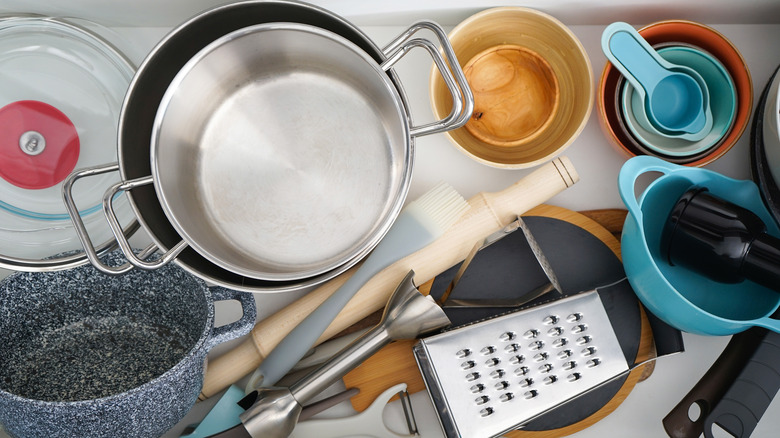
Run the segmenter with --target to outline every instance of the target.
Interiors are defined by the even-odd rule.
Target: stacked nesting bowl
[[[643,115],[636,111],[635,94],[633,88],[614,65],[608,62],[603,69],[598,88],[597,105],[600,124],[605,134],[617,149],[628,156],[647,155],[655,156],[676,164],[699,167],[710,163],[728,152],[740,138],[749,123],[753,99],[752,79],[747,64],[735,46],[724,36],[714,29],[699,23],[681,20],[671,20],[651,24],[639,30],[639,34],[667,61],[691,68],[701,75],[707,85],[713,121],[712,127],[703,139],[694,141],[666,137],[643,128],[640,120]]]

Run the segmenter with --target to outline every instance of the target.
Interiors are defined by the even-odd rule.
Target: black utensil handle
[[[705,420],[704,433],[706,438],[713,438],[712,427],[717,424],[735,437],[749,437],[780,388],[780,334],[769,330],[763,338],[763,340],[737,378],[710,414]]]
[[[662,423],[668,435],[672,438],[699,438],[703,432],[705,420],[716,406],[743,368],[747,360],[753,353],[761,341],[766,330],[759,328],[752,328],[744,332],[734,335],[722,352],[710,368],[692,389],[688,393],[663,419]],[[689,410],[694,405],[698,405],[701,414],[695,419],[689,418]]]

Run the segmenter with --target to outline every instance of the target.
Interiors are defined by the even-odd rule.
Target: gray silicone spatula
[[[711,131],[713,121],[709,103],[709,92],[706,84],[699,74],[689,67],[673,64],[663,59],[631,25],[623,22],[615,22],[606,27],[602,35],[602,50],[609,60],[626,78],[643,100],[648,118],[652,124],[659,132],[692,141],[699,141]]]

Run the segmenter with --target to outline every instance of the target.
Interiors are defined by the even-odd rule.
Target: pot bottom
[[[101,398],[121,393],[141,385],[161,375],[184,357],[189,349],[179,341],[187,337],[180,330],[140,320],[132,316],[89,317],[63,327],[40,334],[36,337],[19,343],[7,353],[5,366],[0,369],[0,388],[13,394],[33,400],[68,402]]]

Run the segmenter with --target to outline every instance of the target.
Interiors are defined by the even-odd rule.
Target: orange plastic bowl
[[[649,153],[635,141],[623,123],[619,108],[615,103],[622,75],[607,61],[602,73],[598,89],[597,104],[600,125],[605,134],[618,149],[629,156],[646,155],[655,155],[687,166],[700,167],[710,163],[728,152],[740,138],[749,124],[753,100],[752,79],[747,64],[738,50],[727,38],[713,28],[699,23],[683,20],[669,20],[651,24],[638,31],[651,45],[667,43],[681,43],[695,46],[708,52],[718,59],[727,69],[733,80],[736,88],[737,100],[736,116],[733,125],[717,146],[703,154],[692,157],[688,160],[672,160],[667,157]]]

